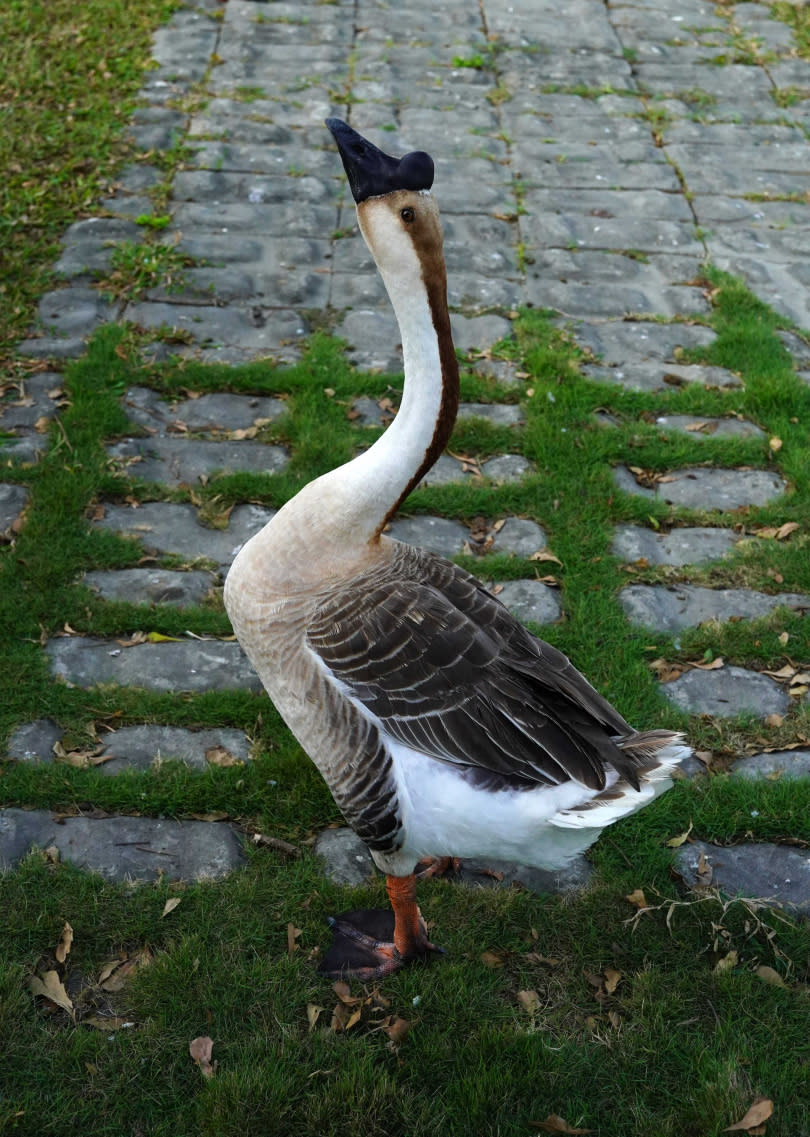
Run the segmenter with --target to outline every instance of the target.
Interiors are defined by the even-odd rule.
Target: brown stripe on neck
[[[384,528],[392,519],[400,506],[442,454],[452,433],[457,414],[459,401],[459,368],[452,339],[446,291],[446,272],[441,246],[426,249],[415,242],[422,268],[422,278],[426,289],[433,325],[437,335],[442,381],[442,397],[432,439],[419,466],[397,501],[388,511],[374,537],[378,539]]]

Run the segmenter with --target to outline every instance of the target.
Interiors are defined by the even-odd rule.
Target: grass
[[[26,525],[0,559],[0,667],[15,678],[0,706],[0,731],[47,714],[61,724],[68,747],[84,747],[104,725],[156,722],[186,726],[237,725],[256,740],[256,757],[248,766],[195,772],[178,763],[110,778],[92,769],[4,762],[0,782],[3,806],[188,817],[210,812],[295,844],[304,854],[292,860],[266,847],[249,849],[245,868],[218,884],[115,886],[33,853],[19,870],[0,879],[0,1032],[5,1047],[0,1126],[13,1133],[58,1133],[79,1125],[100,1135],[269,1133],[524,1134],[551,1113],[605,1135],[714,1134],[741,1116],[757,1093],[777,1103],[768,1132],[793,1137],[806,1129],[808,928],[744,905],[684,892],[672,878],[669,840],[690,828],[704,840],[810,842],[810,784],[734,782],[723,774],[677,786],[654,805],[610,829],[592,851],[594,884],[573,900],[426,882],[421,902],[449,958],[387,979],[373,1000],[354,984],[362,1015],[348,1031],[331,1029],[337,996],[311,959],[327,942],[326,915],[344,907],[384,903],[380,883],[347,892],[325,881],[306,844],[338,815],[325,786],[264,698],[234,691],[182,696],[107,687],[87,691],[51,681],[40,643],[67,624],[81,634],[227,635],[227,622],[219,606],[184,610],[101,603],[75,582],[83,568],[129,566],[140,555],[130,542],[90,529],[85,518],[98,500],[162,497],[165,491],[110,474],[102,443],[126,430],[119,394],[136,382],[164,392],[220,390],[283,395],[289,409],[267,437],[290,446],[294,459],[280,475],[215,478],[192,493],[213,515],[239,499],[279,505],[310,479],[376,436],[347,417],[353,395],[397,398],[398,377],[354,373],[329,335],[313,336],[301,364],[283,369],[140,364],[137,338],[121,327],[103,329],[65,377],[70,402],[41,465],[14,474],[33,494]],[[626,574],[608,551],[613,525],[739,520],[685,513],[614,490],[609,467],[618,461],[660,471],[688,463],[776,465],[793,486],[790,497],[740,518],[748,531],[794,519],[801,526],[785,541],[754,538],[719,569],[723,583],[810,592],[807,545],[810,397],[775,334],[780,320],[732,278],[706,270],[717,338],[703,358],[740,372],[745,387],[727,392],[684,387],[650,395],[592,383],[579,375],[580,351],[542,312],[523,311],[498,354],[517,359],[525,373],[525,428],[510,432],[479,420],[461,424],[451,446],[482,456],[506,448],[529,456],[538,472],[519,486],[462,485],[419,490],[407,507],[464,518],[522,513],[543,523],[556,556],[567,619],[544,630],[630,718],[642,725],[684,726],[721,767],[731,754],[809,737],[808,713],[797,708],[777,728],[748,719],[688,721],[664,702],[648,662],[656,656],[683,663],[722,653],[727,662],[759,667],[810,660],[808,631],[799,617],[702,627],[674,637],[628,628],[616,596],[625,580],[659,580],[663,572],[637,564]],[[744,414],[783,442],[776,453],[765,443],[661,434],[657,414]],[[76,935],[63,971],[79,1020],[31,999],[26,977],[49,970],[66,919]],[[150,959],[118,992],[101,987],[104,963],[127,952]],[[462,395],[469,400],[515,399],[515,391],[467,374]],[[217,1073],[205,1080],[188,1055],[189,1041],[212,1036]],[[471,565],[485,575],[534,575],[532,563],[504,558]],[[82,1022],[110,1014],[135,1026],[99,1030]],[[626,897],[643,888],[651,911],[640,916]],[[595,409],[610,410],[618,426],[597,426]],[[403,1038],[391,1027],[392,1015],[411,1025]],[[667,570],[666,579],[692,579],[686,570]],[[289,951],[288,924],[300,931]],[[163,918],[170,897],[181,903]]]
[[[810,784],[735,781],[721,771],[740,752],[808,743],[810,714],[798,704],[781,724],[685,717],[664,702],[650,660],[683,665],[722,655],[727,663],[776,670],[788,660],[810,668],[808,620],[784,612],[754,623],[711,624],[674,636],[629,628],[616,595],[625,582],[689,582],[810,593],[810,396],[775,333],[784,323],[729,276],[706,270],[716,340],[702,359],[740,372],[745,387],[728,392],[686,387],[649,395],[589,382],[580,375],[581,352],[543,312],[523,311],[499,353],[529,375],[519,393],[473,373],[462,377],[466,401],[523,401],[526,424],[519,432],[476,421],[460,423],[450,447],[482,457],[506,449],[526,454],[537,472],[518,486],[461,485],[419,490],[406,507],[468,520],[520,514],[541,522],[560,566],[501,556],[463,561],[482,576],[505,580],[555,570],[567,619],[544,630],[637,725],[684,727],[695,747],[712,752],[715,775],[677,785],[654,805],[610,829],[591,851],[593,885],[566,900],[517,890],[466,889],[440,880],[420,886],[421,903],[448,958],[387,979],[375,997],[352,984],[362,1014],[350,1029],[331,1029],[338,994],[315,972],[315,954],[327,945],[327,914],[386,901],[379,881],[350,891],[327,883],[308,848],[314,835],[340,819],[331,797],[266,698],[244,692],[158,693],[104,686],[88,691],[52,681],[41,643],[69,627],[81,634],[128,638],[135,631],[224,637],[231,630],[219,603],[186,609],[103,603],[79,583],[84,570],[137,564],[141,547],[87,524],[99,501],[192,500],[212,522],[237,501],[281,505],[303,484],[376,438],[346,416],[353,396],[398,397],[402,377],[355,374],[330,336],[314,335],[301,363],[289,369],[142,364],[134,330],[105,327],[64,378],[68,400],[39,466],[0,469],[0,479],[27,485],[32,499],[16,543],[0,549],[0,748],[19,724],[47,715],[59,723],[67,749],[87,747],[104,727],[153,722],[192,728],[238,726],[255,741],[255,757],[246,767],[192,770],[177,762],[114,777],[68,765],[0,761],[0,807],[183,817],[215,813],[242,828],[292,842],[298,858],[248,842],[245,867],[219,883],[117,886],[33,852],[17,871],[0,876],[0,1131],[24,1137],[82,1131],[103,1137],[357,1134],[384,1137],[479,1134],[524,1137],[551,1113],[608,1137],[712,1137],[739,1118],[759,1093],[775,1102],[769,1137],[808,1137],[810,950],[808,927],[713,893],[689,894],[673,876],[671,840],[686,832],[721,845],[753,840],[809,845]],[[28,327],[64,227],[92,205],[128,149],[118,140],[148,55],[148,30],[173,7],[162,0],[139,3],[8,0],[0,13],[0,159],[7,268],[0,343],[6,354]],[[170,395],[220,390],[285,396],[288,413],[262,436],[290,447],[292,463],[278,475],[232,475],[179,491],[128,480],[109,469],[103,444],[128,430],[119,396],[136,382]],[[682,511],[616,491],[609,469],[619,462],[661,472],[686,464],[747,465],[780,471],[791,487],[785,499],[738,516]],[[706,522],[743,529],[747,538],[729,560],[698,571],[622,565],[609,553],[613,527],[626,521],[656,527]],[[154,239],[118,248],[112,285],[127,294],[173,277],[184,266]],[[664,413],[742,414],[782,446],[662,432],[654,420]],[[77,1017],[31,995],[29,978],[53,968],[65,979]],[[145,962],[118,991],[104,988],[105,965],[128,954]],[[192,1037],[212,1036],[216,1073],[206,1080],[187,1054]],[[64,964],[53,957],[66,920],[76,935]],[[800,526],[785,541],[755,535],[787,521]],[[643,888],[651,910],[641,915],[628,897]],[[618,425],[598,425],[598,408],[608,410]],[[161,229],[158,217],[138,219],[148,231]],[[249,102],[263,89],[243,87],[238,96]],[[180,147],[161,160],[169,167],[183,157]]]
[[[122,0],[91,0],[78,4],[65,0],[8,0],[0,6],[0,207],[0,242],[3,248],[3,277],[0,287],[0,366],[10,367],[13,346],[27,334],[39,296],[56,281],[51,267],[58,254],[58,239],[71,222],[97,209],[97,203],[123,161],[135,155],[123,138],[149,58],[151,31],[177,7],[176,0],[144,0],[133,6]]]

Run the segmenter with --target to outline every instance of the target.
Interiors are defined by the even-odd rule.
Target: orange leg
[[[386,887],[393,912],[393,933],[390,940],[380,938],[363,929],[363,924],[379,927],[381,912],[354,912],[330,921],[333,931],[333,942],[319,970],[333,976],[354,976],[363,980],[373,980],[392,973],[415,959],[427,957],[431,952],[445,954],[428,939],[426,926],[416,902],[416,878],[412,874],[404,877],[387,876]]]

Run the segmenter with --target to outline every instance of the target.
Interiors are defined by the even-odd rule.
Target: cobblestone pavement
[[[585,372],[604,383],[653,392],[667,382],[733,388],[740,379],[722,368],[683,363],[681,350],[712,342],[709,328],[666,320],[709,311],[698,268],[707,260],[742,277],[759,297],[804,328],[810,326],[810,215],[806,201],[810,116],[810,65],[796,56],[791,30],[759,2],[715,6],[702,0],[570,1],[564,9],[549,0],[424,3],[205,1],[181,10],[159,33],[131,133],[141,150],[179,155],[168,184],[164,244],[193,259],[180,291],[157,288],[113,304],[90,285],[109,269],[116,244],[147,239],[137,218],[154,213],[151,191],[166,180],[165,170],[147,160],[127,167],[96,216],[70,226],[58,265],[66,284],[41,299],[38,328],[19,350],[55,367],[30,379],[24,405],[6,408],[1,427],[14,435],[4,454],[15,463],[37,462],[46,440],[34,424],[53,415],[60,397],[60,360],[76,357],[100,322],[122,320],[155,330],[154,358],[180,352],[206,361],[295,360],[302,339],[327,316],[361,368],[400,370],[399,336],[378,275],[368,259],[322,119],[339,114],[395,154],[419,147],[435,155],[457,347],[485,349],[511,331],[507,311],[524,304],[555,309],[595,360]],[[124,463],[137,457],[139,477],[174,487],[216,469],[281,470],[290,458],[284,448],[218,437],[280,414],[282,403],[222,392],[170,405],[151,390],[132,387],[123,398],[130,418],[150,435],[109,444],[110,457]],[[155,876],[153,848],[162,849],[160,869],[188,876],[218,875],[239,861],[240,849],[227,827],[136,818],[81,820],[54,828],[48,813],[0,812],[0,858],[13,863],[33,843],[58,845],[64,856],[112,876]],[[206,557],[216,568],[185,572],[151,568],[91,573],[86,582],[102,596],[173,605],[196,604],[272,511],[245,503],[233,509],[227,530],[203,528],[194,505],[152,501],[136,511],[110,502],[94,524],[137,537],[149,553]],[[145,676],[156,690],[257,687],[235,643],[148,644],[116,653],[107,641],[78,637],[55,639],[46,646],[54,674],[80,686]],[[630,623],[676,631],[710,619],[746,619],[769,611],[776,599],[754,591],[633,585],[620,596]],[[769,502],[787,487],[773,471],[699,468],[675,469],[665,485],[641,486],[628,468],[615,469],[618,486],[702,509],[734,509]],[[679,707],[716,714],[783,712],[790,697],[773,677],[730,667],[714,672],[690,671],[663,689]],[[810,859],[800,850],[744,846],[734,852],[708,849],[724,884],[803,902],[795,881],[810,876]],[[616,555],[663,565],[705,564],[730,552],[736,536],[727,529],[678,528],[668,535],[626,525],[615,531]],[[109,774],[171,754],[199,766],[211,746],[245,752],[245,737],[206,737],[155,725],[110,738]],[[394,535],[454,555],[481,538],[453,519],[422,517],[395,522]],[[549,623],[560,616],[560,595],[539,581],[504,582],[502,597],[523,619]],[[61,731],[42,720],[20,727],[10,745],[12,758],[50,762]],[[514,516],[489,537],[495,550],[526,556],[546,545],[539,525]],[[27,502],[25,488],[0,485],[0,531],[12,532]],[[747,767],[807,774],[808,752],[747,758]],[[529,465],[521,455],[505,453],[482,470],[496,481],[520,480]],[[810,383],[810,355],[799,338],[783,334],[801,378]],[[434,484],[467,477],[460,462],[446,454],[430,476]],[[713,429],[755,437],[756,424],[720,419]],[[517,407],[463,407],[513,424]],[[380,420],[377,403],[359,397],[354,410],[362,422]],[[349,861],[348,880],[369,871],[361,850],[351,847]],[[482,361],[504,381],[518,382],[511,364]],[[167,348],[158,331],[179,328],[186,341]],[[111,855],[112,832],[130,850],[126,860]],[[810,597],[790,593],[780,601],[803,611]],[[674,432],[696,426],[683,415],[665,422]]]

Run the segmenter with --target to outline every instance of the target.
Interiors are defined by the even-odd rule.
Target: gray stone
[[[457,349],[465,352],[489,348],[496,343],[512,337],[512,326],[510,321],[498,316],[488,315],[467,317],[454,313],[451,317],[451,328],[454,345]]]
[[[8,747],[8,756],[19,761],[36,761],[48,763],[54,760],[53,746],[62,739],[62,729],[50,719],[42,718],[23,725],[15,729],[10,736]]]
[[[691,670],[678,679],[662,685],[661,690],[665,697],[682,709],[692,714],[706,714],[718,717],[728,717],[747,712],[762,717],[774,713],[785,714],[791,704],[790,695],[776,682],[767,676],[735,666],[728,666],[713,671]]]
[[[171,328],[189,334],[195,343],[237,347],[258,357],[279,356],[285,346],[302,340],[308,330],[306,322],[297,312],[282,308],[277,309],[257,304],[234,305],[223,307],[200,304],[185,304],[149,301],[140,301],[127,305],[122,317],[148,330]]]
[[[676,867],[689,885],[699,886],[701,882],[699,874],[701,854],[712,870],[712,885],[719,888],[730,897],[738,896],[773,901],[776,905],[802,913],[810,913],[810,854],[807,850],[763,843],[747,843],[723,848],[703,841],[695,840],[678,848],[675,858]]]
[[[87,573],[83,579],[85,585],[104,599],[110,601],[120,601],[143,605],[169,605],[177,607],[202,604],[216,582],[213,574],[201,571],[180,572],[157,568],[133,568],[117,570],[96,570]]]
[[[208,767],[207,752],[224,748],[237,761],[245,763],[250,760],[250,741],[242,731],[231,728],[214,728],[197,731],[161,725],[145,724],[120,728],[103,736],[104,748],[102,754],[113,756],[97,768],[103,773],[111,776],[125,769],[138,769],[159,768],[163,761],[178,760],[195,769],[204,770]]]
[[[441,455],[434,465],[423,478],[420,484],[424,486],[439,486],[464,481],[473,477],[479,477],[483,472],[483,463],[480,467],[480,471],[470,463],[465,463],[446,453]],[[513,456],[518,458],[521,463],[526,461],[519,456]]]
[[[232,826],[200,821],[181,821],[125,816],[103,818],[67,817],[54,821],[48,811],[0,810],[0,869],[7,870],[16,866],[33,847],[56,847],[62,859],[82,869],[95,872],[112,881],[155,881],[163,878],[196,880],[221,878],[241,866],[244,860],[241,844]]]
[[[676,349],[689,349],[705,347],[712,343],[716,337],[715,331],[697,325],[671,324],[631,321],[608,321],[600,324],[580,322],[575,326],[576,339],[605,364],[623,366],[629,360],[635,361],[648,359],[672,361],[677,362],[675,355]]]
[[[786,607],[803,613],[810,608],[810,596],[789,593],[769,595],[744,589],[712,589],[685,584],[656,586],[634,584],[622,589],[618,597],[631,624],[674,632],[712,620],[723,622],[731,620],[754,619],[767,615],[779,607]]]
[[[520,481],[524,476],[532,471],[532,465],[523,455],[513,454],[507,454],[493,457],[481,463],[481,471],[485,478],[490,479],[496,486]]]
[[[587,377],[600,382],[615,383],[632,390],[658,391],[669,387],[697,383],[709,388],[736,388],[742,386],[740,378],[731,372],[721,368],[694,364],[690,365],[675,364],[652,360],[635,360],[631,358],[620,365],[608,367],[585,365],[582,371]]]
[[[149,388],[133,387],[126,392],[124,403],[128,416],[135,422],[148,428],[154,428],[162,433],[177,422],[193,432],[219,432],[248,429],[254,426],[257,421],[277,419],[286,410],[285,402],[277,398],[218,393],[203,394],[198,397],[169,402]]]
[[[12,526],[19,518],[29,499],[29,492],[25,487],[9,483],[0,483],[0,538],[8,534]]]
[[[777,780],[784,778],[810,777],[810,750],[796,749],[755,754],[736,760],[730,770],[731,776],[748,779],[765,778],[769,780]]]
[[[17,353],[32,358],[50,360],[61,360],[77,358],[84,354],[86,347],[85,339],[79,335],[63,336],[47,336],[43,335],[22,340],[17,346]]]
[[[352,421],[357,425],[363,427],[367,426],[382,427],[391,421],[392,412],[382,408],[379,400],[366,396],[361,396],[351,403]]]
[[[458,418],[463,419],[476,417],[485,419],[493,424],[510,426],[519,424],[524,421],[521,407],[514,404],[460,403],[458,410]]]
[[[562,869],[554,870],[545,870],[529,866],[486,859],[469,858],[462,861],[459,877],[463,883],[482,887],[495,887],[508,888],[516,883],[537,894],[563,894],[582,890],[587,887],[593,875],[593,866],[581,853]]]
[[[99,324],[113,318],[115,309],[103,299],[100,292],[86,287],[73,286],[48,293],[39,302],[39,317],[44,328],[48,331],[70,336],[89,336]]]
[[[673,415],[658,416],[655,421],[656,425],[666,430],[672,430],[689,433],[694,440],[701,441],[714,437],[765,438],[765,432],[754,424],[744,419],[732,418],[718,418],[690,415]]]
[[[76,636],[52,639],[46,644],[46,652],[53,676],[71,685],[88,688],[101,684],[114,684],[156,691],[205,691],[227,689],[261,690],[261,685],[252,667],[237,643],[218,640],[199,640],[164,643],[144,643],[122,648],[117,642]]]
[[[493,540],[491,551],[497,553],[508,553],[525,558],[531,557],[535,553],[545,548],[547,541],[545,531],[535,522],[527,518],[508,517],[500,529],[492,534]]]
[[[365,370],[378,371],[402,371],[403,361],[400,333],[394,316],[391,311],[363,307],[348,311],[334,330],[337,335],[348,341],[348,358],[356,366]],[[340,289],[333,287],[333,302],[342,304],[343,300]]]
[[[139,540],[147,551],[181,556],[191,560],[204,557],[215,562],[224,568],[229,566],[243,544],[271,520],[276,511],[256,505],[238,505],[230,514],[228,527],[224,529],[212,529],[200,524],[196,509],[191,505],[160,502],[147,502],[135,508],[109,504],[104,507],[104,516],[92,522],[95,527],[111,531]]]
[[[470,538],[469,530],[459,522],[447,518],[424,515],[419,515],[409,518],[398,518],[392,521],[387,531],[387,535],[396,540],[423,547],[429,551],[448,558],[452,558],[461,554]]]
[[[52,418],[58,407],[58,401],[63,397],[62,384],[62,375],[57,372],[44,372],[27,377],[19,386],[17,398],[9,400],[0,400],[0,430],[13,431],[23,428],[33,429],[38,419],[45,418]]]
[[[538,580],[512,580],[497,583],[493,588],[493,593],[497,588],[497,599],[506,606],[515,617],[525,623],[550,624],[560,619],[562,612],[557,592],[552,588]]]
[[[669,533],[657,533],[639,526],[623,525],[616,528],[611,546],[612,553],[628,562],[646,560],[650,565],[667,564],[680,566],[692,564],[703,564],[730,554],[739,536],[730,530],[704,527],[688,527],[672,529]]]
[[[377,871],[366,845],[350,828],[325,829],[317,838],[314,848],[315,854],[323,859],[325,875],[332,883],[343,886],[360,886],[365,884]]]
[[[183,438],[154,437],[147,439],[128,439],[106,446],[107,452],[111,459],[129,475],[143,481],[170,484],[194,484],[202,478],[208,479],[212,476],[245,471],[256,473],[277,473],[287,465],[290,457],[284,448],[247,440],[237,441],[195,441]]]
[[[787,490],[787,485],[778,474],[758,469],[739,470],[703,467],[676,469],[668,475],[668,481],[656,483],[654,489],[640,485],[626,467],[619,466],[614,469],[614,480],[621,489],[632,494],[652,498],[657,497],[672,505],[702,510],[716,509],[726,511],[764,505],[778,497]]]

